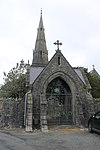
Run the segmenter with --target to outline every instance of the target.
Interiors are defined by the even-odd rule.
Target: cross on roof
[[[53,44],[57,45],[57,50],[59,50],[59,45],[61,45],[63,44],[58,41],[60,40],[58,40]]]

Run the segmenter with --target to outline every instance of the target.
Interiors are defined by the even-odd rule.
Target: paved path
[[[92,134],[87,131],[72,130],[58,130],[56,131],[51,131],[47,133],[36,132],[32,133],[18,132],[4,131],[0,131],[0,150],[100,150],[100,135],[95,133]]]

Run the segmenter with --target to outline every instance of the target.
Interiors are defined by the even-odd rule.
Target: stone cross
[[[60,40],[58,40],[53,44],[57,45],[57,50],[59,50],[59,45],[61,45],[63,44],[58,41]]]

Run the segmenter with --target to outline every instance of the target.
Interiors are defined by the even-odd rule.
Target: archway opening
[[[73,120],[72,105],[72,94],[70,88],[66,82],[62,79],[59,77],[57,77],[48,84],[46,92],[47,106],[47,121],[48,125],[71,125],[73,124]]]

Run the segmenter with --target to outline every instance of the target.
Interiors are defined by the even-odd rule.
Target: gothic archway
[[[66,84],[64,80],[63,80],[59,77],[56,78],[48,84],[46,92],[47,106],[47,121],[48,125],[64,125],[73,124],[73,120],[72,105],[72,94],[70,89],[68,85],[69,84]]]

